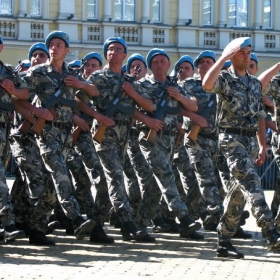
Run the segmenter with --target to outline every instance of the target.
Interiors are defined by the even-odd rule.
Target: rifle
[[[126,114],[128,114],[132,115],[134,111],[134,107],[132,111],[131,108],[128,109],[120,104],[120,101],[125,97],[126,93],[125,91],[121,89],[122,85],[123,84],[120,84],[119,89],[119,91],[116,97],[113,101],[107,108],[104,114],[106,116],[110,118],[111,118],[116,110],[118,110]],[[99,143],[101,143],[103,139],[107,126],[103,124],[101,124],[98,128],[93,136],[93,139]],[[125,75],[123,76],[125,80],[126,81],[131,82],[129,83],[133,82],[140,72],[142,68],[138,67],[136,72],[134,76]]]
[[[208,103],[204,108],[200,115],[201,116],[205,118],[212,109],[215,104],[215,101],[216,97],[214,94],[210,99]],[[187,137],[195,143],[199,132],[201,128],[202,127],[197,124],[194,124],[194,125],[190,131],[189,132],[187,136]]]
[[[64,106],[71,107],[76,107],[76,101],[74,100],[68,100],[64,98],[62,98],[63,91],[66,86],[65,82],[63,80],[60,85],[56,91],[46,102],[44,107],[47,109],[54,115],[54,108],[57,103],[59,103]],[[41,118],[38,118],[34,125],[32,126],[31,131],[39,136],[45,124],[46,120]],[[69,74],[74,76],[78,74],[84,66],[84,62],[81,67],[76,69],[74,69],[72,73],[66,73],[67,75]],[[24,128],[21,127],[21,131],[29,131],[23,126],[24,124],[22,125]],[[28,122],[26,119],[24,122]]]
[[[179,78],[182,71],[183,70],[179,69],[177,75],[171,78],[170,82],[167,82],[162,92],[163,92],[163,95],[160,103],[155,113],[155,119],[162,120],[164,115],[166,112],[172,114],[177,114],[181,111],[180,110],[178,107],[174,108],[168,107],[167,105],[169,97],[168,96],[167,89],[169,86],[173,86],[177,85],[177,82]],[[157,135],[157,131],[153,129],[150,129],[147,137],[147,141],[154,144],[156,143]]]

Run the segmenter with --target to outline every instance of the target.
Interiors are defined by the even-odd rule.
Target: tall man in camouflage
[[[265,233],[269,250],[280,248],[280,236],[277,232],[273,223],[272,214],[266,202],[260,179],[255,168],[254,163],[261,165],[265,159],[265,117],[264,106],[262,100],[262,87],[260,81],[253,76],[249,75],[246,70],[250,61],[251,45],[251,39],[248,37],[241,37],[230,42],[224,50],[220,58],[205,75],[203,82],[203,87],[208,91],[218,95],[217,124],[219,128],[219,134],[220,148],[225,157],[232,176],[235,181],[228,193],[224,201],[224,212],[222,217],[218,226],[218,236],[217,257],[244,258],[242,253],[237,251],[231,244],[231,239],[237,228],[244,206],[245,194],[248,201],[251,205],[252,212],[257,221],[257,225],[262,228]],[[221,71],[224,64],[227,59],[231,59],[232,65],[228,71]],[[234,196],[230,195],[231,191],[235,192]]]
[[[73,86],[76,82],[76,78],[70,75],[70,73],[64,62],[65,57],[69,51],[69,36],[65,32],[59,31],[53,31],[46,38],[45,43],[50,55],[50,62],[39,65],[29,69],[25,78],[30,85],[30,89],[35,91],[37,97],[36,106],[40,107],[44,107],[47,101],[55,94],[62,83],[66,85],[62,89],[62,97],[61,101],[56,103],[54,108],[55,116],[51,121],[46,120],[45,124],[41,133],[36,140],[40,149],[40,153],[47,168],[51,173],[59,201],[65,213],[72,221],[76,238],[81,239],[93,228],[95,224],[94,220],[84,220],[79,211],[79,206],[72,194],[72,185],[70,181],[69,174],[66,164],[67,151],[72,144],[72,138],[70,132],[73,120],[73,113],[74,107],[69,103],[69,99],[74,101],[75,89]],[[94,90],[93,86],[82,83],[80,89],[84,89],[88,91]],[[68,105],[62,100],[68,99]]]
[[[200,228],[200,224],[192,221],[189,216],[187,206],[181,199],[176,185],[171,163],[174,149],[175,139],[177,128],[177,118],[180,111],[193,110],[197,110],[196,101],[187,97],[177,84],[169,86],[170,81],[170,77],[167,77],[167,73],[170,66],[170,62],[169,57],[165,50],[155,48],[150,51],[147,56],[147,66],[152,70],[152,75],[146,77],[137,83],[137,91],[147,94],[154,104],[154,114],[157,107],[164,102],[162,99],[165,94],[168,94],[166,111],[162,115],[164,125],[163,129],[157,133],[157,137],[155,143],[150,143],[147,139],[149,129],[145,123],[140,124],[140,130],[139,141],[141,149],[157,181],[166,202],[170,210],[173,211],[180,221],[181,225],[181,230],[180,235],[183,237]]]
[[[139,118],[142,114],[135,108],[135,102],[140,106],[148,110],[152,110],[153,106],[150,100],[138,94],[130,83],[124,81],[124,75],[121,70],[123,62],[127,54],[127,48],[126,43],[121,37],[111,37],[106,40],[103,47],[104,56],[108,62],[108,68],[91,74],[89,81],[96,86],[100,94],[97,98],[93,99],[94,104],[97,112],[103,114],[116,98],[120,92],[125,91],[126,95],[120,99],[120,107],[112,113],[113,123],[107,121],[107,126],[101,143],[95,143],[96,150],[100,158],[104,170],[109,192],[109,196],[114,209],[118,216],[121,223],[123,238],[125,240],[134,239],[144,241],[155,241],[144,231],[138,230],[133,223],[131,214],[132,210],[129,204],[125,189],[123,173],[122,160],[125,147],[128,135],[131,117]],[[95,130],[100,126],[99,120],[95,120],[93,125]],[[90,115],[91,111],[84,108],[84,112]],[[158,126],[157,121],[154,125]]]

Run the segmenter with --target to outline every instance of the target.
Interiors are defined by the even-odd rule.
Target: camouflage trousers
[[[99,223],[103,225],[105,221],[108,217],[111,206],[111,203],[109,198],[108,189],[104,172],[98,155],[95,148],[91,132],[81,132],[76,142],[75,149],[84,164],[87,173],[90,180],[93,191],[94,197],[94,202],[92,210],[92,214],[94,219]],[[87,192],[89,198],[90,194],[90,190],[87,186],[88,191]]]
[[[69,127],[56,127],[51,124],[45,124],[44,128],[40,136],[36,140],[39,147],[42,158],[47,169],[51,174],[58,200],[63,210],[67,217],[73,220],[80,215],[80,211],[79,206],[76,199],[74,198],[72,190],[72,184],[70,180],[69,171],[66,164],[67,155],[69,150],[72,145],[72,137],[68,132]]]
[[[124,152],[128,135],[128,126],[119,125],[121,126],[107,127],[102,142],[100,143],[95,142],[95,146],[96,150],[101,162],[107,183],[109,195],[110,200],[114,210],[119,218],[120,222],[132,221],[132,207],[130,206],[128,197],[126,192],[123,172]]]
[[[131,134],[128,142],[128,146],[127,153],[133,169],[138,179],[138,190],[135,190],[134,196],[140,199],[138,206],[137,213],[135,220],[139,227],[146,227],[151,224],[151,220],[152,220],[159,216],[157,211],[159,206],[159,202],[161,198],[161,191],[149,166],[140,148],[139,143],[138,136],[139,138],[139,132],[133,130]]]
[[[231,238],[235,232],[239,223],[246,201],[250,204],[253,216],[256,217],[257,225],[262,228],[265,232],[274,228],[272,213],[267,205],[259,176],[254,165],[254,163],[259,151],[257,139],[256,137],[246,137],[233,134],[220,133],[219,138],[221,151],[226,158],[230,173],[234,182],[230,187],[224,201],[224,213],[218,226],[218,233],[225,238]]]
[[[3,154],[5,153],[6,143],[8,140],[6,136],[6,128],[2,127],[0,127],[0,222],[2,222],[2,226],[4,227],[9,225],[14,224],[14,220],[13,209],[9,192],[9,189],[6,181],[5,170],[5,165],[3,162]]]
[[[24,135],[16,130],[10,137],[12,153],[19,169],[22,180],[16,180],[19,184],[14,183],[12,193],[16,217],[16,221],[21,222],[27,222],[30,227],[44,232],[46,230],[50,214],[55,206],[56,198],[53,185],[49,183],[49,177],[50,175],[44,167],[43,163],[35,138],[31,135]],[[24,191],[26,195],[25,197],[26,201],[24,201],[24,195],[22,195],[22,191]],[[19,188],[23,189],[21,192]]]
[[[201,193],[201,194],[204,199],[207,206],[207,209],[210,214],[218,213],[222,213],[223,210],[222,199],[220,195],[220,191],[219,189],[223,186],[218,184],[218,180],[219,176],[216,164],[217,154],[217,149],[218,145],[217,141],[205,138],[198,135],[196,144],[190,146],[188,145],[186,146],[189,157],[191,163],[197,179]],[[188,139],[187,139],[185,135],[186,144]]]
[[[276,185],[273,198],[271,205],[271,210],[273,214],[274,222],[278,229],[279,227],[280,229],[280,172],[278,172]],[[274,147],[276,146],[272,146],[272,149],[275,160],[280,171],[280,156],[277,152],[277,148]]]
[[[139,138],[139,142],[141,150],[153,173],[155,177],[164,199],[167,204],[169,210],[175,213],[176,217],[181,218],[188,214],[188,210],[186,204],[182,200],[179,193],[175,180],[175,176],[172,168],[172,164],[173,152],[175,141],[175,136],[166,135],[162,133],[158,136],[156,144],[151,144],[146,140],[147,132],[141,131]]]

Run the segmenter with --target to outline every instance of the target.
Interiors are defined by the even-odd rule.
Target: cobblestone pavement
[[[0,243],[0,279],[81,279],[85,280],[94,277],[105,279],[182,279],[186,277],[190,279],[213,279],[217,280],[228,279],[252,279],[278,280],[280,273],[280,254],[267,253],[266,243],[261,234],[260,229],[256,227],[254,218],[250,216],[244,228],[254,235],[252,240],[233,240],[233,245],[245,254],[245,260],[236,260],[217,258],[215,252],[217,239],[215,232],[204,232],[203,227],[199,232],[204,233],[206,238],[202,241],[195,241],[180,239],[177,234],[153,234],[158,239],[155,244],[123,242],[119,230],[106,225],[106,231],[115,238],[115,243],[111,245],[102,245],[90,243],[88,238],[78,242],[73,236],[66,236],[64,230],[56,230],[50,237],[54,239],[57,245],[53,247],[44,247],[30,246],[27,239],[19,240],[11,244]],[[272,198],[272,191],[266,191],[266,196],[269,204]]]

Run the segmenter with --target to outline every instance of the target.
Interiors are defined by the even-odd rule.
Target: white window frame
[[[95,0],[95,12],[94,10],[95,17],[88,17],[88,4],[89,6],[88,0],[86,2],[87,17],[87,20],[97,20],[98,18],[98,0]]]
[[[229,23],[230,28],[231,26],[241,28],[249,28],[249,12],[248,12],[250,9],[250,5],[249,0],[235,0],[236,6],[237,7],[238,7],[240,2],[245,1],[247,2],[247,21],[246,26],[240,26],[237,22],[238,19],[240,14],[238,10],[236,10],[236,15],[235,22],[232,26],[230,22]],[[229,10],[230,6],[230,2],[229,5],[228,12],[230,12]],[[259,1],[261,0],[257,0]]]
[[[213,26],[214,16],[214,5],[213,0],[209,0],[210,8],[210,23],[204,23],[204,10],[205,0],[202,0],[202,18],[203,16],[202,21],[204,26]]]
[[[133,0],[134,2],[134,19],[132,20],[126,20],[125,17],[125,9],[126,5],[124,5],[124,1],[127,1],[125,0],[121,0],[123,1],[122,4],[122,12],[123,18],[120,19],[116,19],[115,14],[115,9],[114,12],[114,17],[116,21],[124,21],[124,22],[128,21],[132,22],[131,21],[133,22],[136,21],[136,17],[137,13],[136,12],[137,4],[137,0]],[[114,8],[115,6],[115,0],[114,0],[113,5],[114,3]]]
[[[162,23],[163,21],[163,4],[164,6],[163,0],[157,0],[159,3],[160,4],[159,9],[159,20],[153,20],[153,1],[155,0],[151,0],[151,8],[152,16],[151,16],[153,23]]]
[[[3,16],[12,16],[13,14],[14,5],[14,1],[12,0],[10,0],[11,6],[11,13],[2,13],[2,9],[0,9],[0,15]],[[0,7],[1,7],[3,0],[0,0]]]
[[[32,9],[32,5],[31,4],[32,4],[32,0],[30,0],[30,12],[31,17],[42,17],[42,0],[36,0],[39,1],[39,10],[40,8],[39,14],[33,14],[31,13]]]

